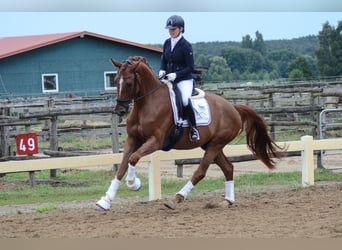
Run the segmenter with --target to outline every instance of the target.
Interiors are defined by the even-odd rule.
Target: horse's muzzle
[[[127,114],[129,109],[129,105],[119,104],[117,104],[114,109],[114,113],[119,116],[123,116]]]

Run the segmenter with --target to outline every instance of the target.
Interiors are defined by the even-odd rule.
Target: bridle
[[[137,85],[141,85],[141,83],[138,79],[137,74],[139,74],[135,71],[133,72],[134,78],[134,83],[133,81],[134,87],[132,92],[132,96],[129,98],[121,99],[117,98],[116,100],[117,104],[124,106],[128,106],[129,104],[137,102],[142,99],[158,90],[163,85],[160,85],[148,92],[141,96],[135,97],[135,90]],[[129,60],[124,61],[131,65],[133,65],[133,63]],[[125,77],[121,77],[124,79],[127,79],[131,77],[129,76]],[[140,63],[139,61],[138,63]]]

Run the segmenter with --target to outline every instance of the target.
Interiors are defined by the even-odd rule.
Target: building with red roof
[[[117,69],[112,66],[109,58],[114,58],[118,60],[124,60],[131,56],[139,55],[145,57],[156,72],[158,71],[162,49],[152,46],[146,45],[111,37],[85,31],[78,32],[10,37],[0,37],[0,98],[15,96],[28,96],[72,94],[77,95],[97,95],[102,92],[114,90],[114,85],[113,81]]]

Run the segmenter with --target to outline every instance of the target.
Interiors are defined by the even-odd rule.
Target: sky
[[[253,39],[257,30],[263,35],[264,40],[289,39],[318,34],[326,21],[335,28],[342,19],[342,0],[174,0],[170,1],[156,0],[26,0],[1,0],[0,9],[0,37],[87,31],[144,44],[161,44],[169,36],[164,24],[168,17],[174,14],[181,15],[185,20],[185,37],[191,42],[232,41],[241,41],[243,36],[250,35]]]
[[[168,17],[174,14],[181,15],[185,21],[185,31],[184,36],[191,42],[230,41],[241,41],[243,36],[249,34],[253,39],[255,36],[255,32],[258,31],[263,35],[264,40],[285,39],[289,39],[301,37],[309,35],[317,35],[322,28],[324,23],[328,22],[333,26],[337,27],[338,21],[342,21],[342,12],[0,12],[0,24],[6,24],[1,26],[0,33],[0,37],[32,35],[81,31],[87,31],[144,44],[161,44],[168,36],[168,32],[165,28],[165,23]]]

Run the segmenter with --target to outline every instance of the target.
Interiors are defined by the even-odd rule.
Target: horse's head
[[[128,113],[129,108],[129,104],[131,103],[135,96],[138,88],[137,80],[137,76],[136,69],[139,63],[129,59],[123,62],[118,61],[113,59],[111,59],[112,64],[119,69],[117,74],[114,80],[117,88],[117,104],[114,111],[116,115],[122,116]]]
[[[117,115],[122,116],[128,113],[129,108],[129,104],[133,101],[135,102],[144,98],[151,94],[158,89],[162,85],[154,73],[152,67],[148,63],[144,57],[139,56],[129,57],[129,58],[123,62],[111,59],[112,63],[115,67],[119,68],[118,72],[114,80],[117,88],[117,104],[114,111]]]

